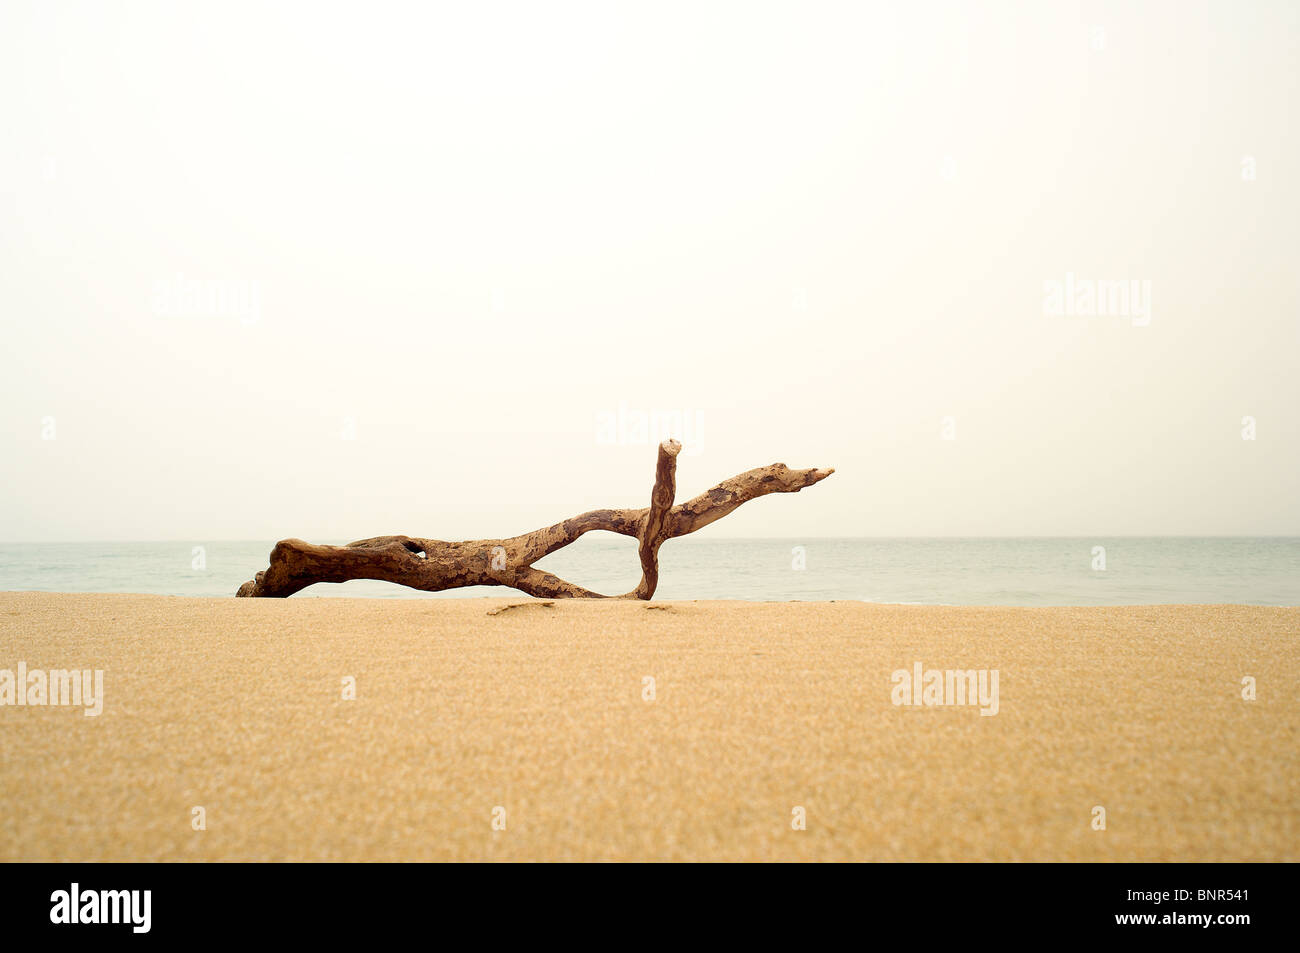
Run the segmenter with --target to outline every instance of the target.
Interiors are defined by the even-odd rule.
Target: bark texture
[[[239,597],[287,597],[317,582],[341,583],[353,579],[380,579],[428,592],[476,585],[510,586],[538,598],[609,598],[532,567],[535,562],[595,529],[638,538],[642,577],[636,589],[617,598],[650,600],[658,584],[658,549],[667,540],[692,533],[730,513],[745,502],[770,493],[797,492],[828,477],[834,469],[793,470],[780,463],[747,471],[684,503],[674,506],[676,461],[682,445],[673,439],[659,445],[655,479],[649,508],[593,510],[545,528],[513,538],[453,542],[400,535],[375,537],[340,546],[316,545],[292,538],[279,541],[270,553],[270,566],[238,589]]]

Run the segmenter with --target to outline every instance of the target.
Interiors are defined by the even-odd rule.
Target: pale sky
[[[0,462],[0,541],[351,538],[397,533],[452,539],[516,535],[594,507],[647,505],[656,454],[636,414],[674,414],[682,423],[678,500],[755,465],[834,466],[837,474],[810,491],[755,501],[704,532],[718,536],[1300,534],[1300,239],[1300,5],[1293,2],[481,4],[6,3],[0,9]],[[1151,290],[1149,314],[1049,313],[1048,288],[1134,281]]]

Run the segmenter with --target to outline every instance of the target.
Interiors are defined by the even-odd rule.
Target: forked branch
[[[727,480],[687,502],[674,506],[676,461],[682,445],[670,439],[660,444],[650,507],[639,509],[609,509],[592,511],[518,537],[455,542],[404,536],[373,537],[341,546],[313,545],[297,539],[280,540],[271,552],[269,567],[239,587],[239,597],[287,597],[319,581],[337,583],[355,579],[380,579],[426,591],[439,591],[473,585],[504,585],[541,598],[573,597],[608,598],[533,567],[533,563],[596,529],[637,538],[643,577],[635,590],[617,598],[650,600],[658,584],[658,550],[665,541],[692,533],[730,513],[745,502],[770,493],[797,492],[828,477],[834,469],[793,470],[781,463],[751,470]]]

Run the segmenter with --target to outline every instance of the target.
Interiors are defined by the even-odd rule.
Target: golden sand
[[[105,701],[99,718],[68,707],[0,707],[0,860],[501,860],[658,859],[761,860],[1296,860],[1300,852],[1300,610],[1230,606],[1024,609],[879,606],[856,603],[658,603],[563,601],[490,612],[520,600],[198,599],[147,596],[0,593],[0,669],[104,669]],[[999,671],[999,712],[989,717],[970,706],[900,707],[891,702],[891,672],[924,667]],[[1256,678],[1258,698],[1242,699],[1242,677]],[[206,830],[192,830],[193,807],[205,809]],[[806,830],[791,829],[794,808],[805,808]],[[342,698],[345,676],[356,678],[356,700]],[[1092,829],[1095,806],[1106,809],[1106,830]],[[505,830],[492,829],[495,808],[504,808]]]

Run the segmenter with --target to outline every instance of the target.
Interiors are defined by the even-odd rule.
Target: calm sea
[[[1300,606],[1300,538],[1119,538],[679,539],[662,547],[659,599],[821,600],[838,599],[888,603],[971,605],[1080,605],[1233,603]],[[0,590],[149,593],[186,596],[233,596],[239,585],[267,566],[271,542],[190,542],[0,544]],[[640,575],[634,539],[592,535],[550,556],[538,566],[594,590],[614,594],[634,589]],[[387,583],[361,580],[340,585],[320,584],[296,597],[330,596],[434,598],[512,595],[515,590],[481,587],[426,594]]]

